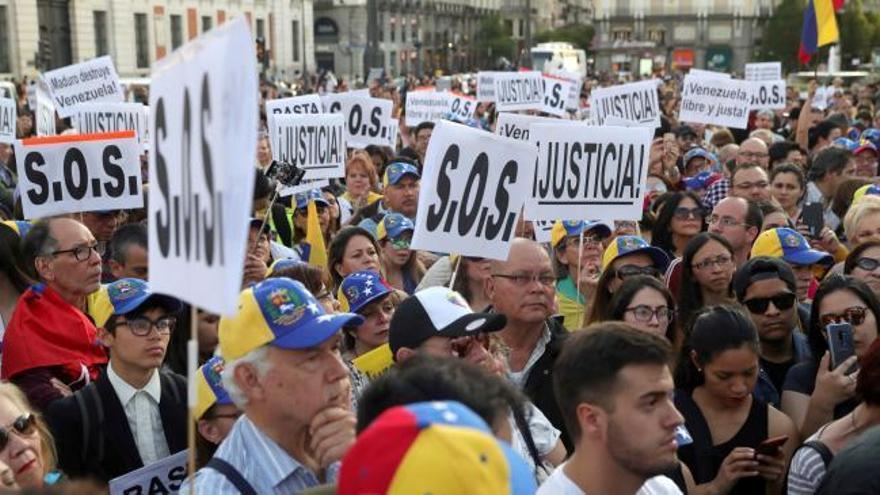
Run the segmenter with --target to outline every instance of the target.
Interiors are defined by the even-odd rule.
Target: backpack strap
[[[537,477],[539,470],[549,474],[546,469],[539,453],[523,410],[521,408],[511,407],[511,411],[517,428],[521,434],[530,456],[535,466],[535,473]]]
[[[87,409],[83,393],[75,393],[73,396],[77,405],[82,422],[81,435],[81,453],[80,458],[83,463],[88,459],[88,448],[91,431],[91,424],[90,415]]]
[[[818,440],[812,440],[804,443],[801,448],[807,447],[812,449],[817,452],[820,456],[826,469],[829,465],[833,459],[834,455],[827,446],[822,442]]]
[[[94,383],[91,383],[73,395],[75,399],[82,421],[82,432],[81,461],[86,464],[96,460],[98,465],[102,465],[105,456],[104,433],[103,425],[105,416],[102,400]],[[97,448],[97,460],[89,457],[91,441]]]
[[[238,470],[226,461],[217,457],[213,457],[208,462],[205,467],[213,469],[221,474],[243,495],[257,495],[257,493],[250,483],[244,478]]]

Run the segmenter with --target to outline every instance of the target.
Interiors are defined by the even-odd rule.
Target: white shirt
[[[114,372],[112,358],[110,364],[107,368],[107,376],[125,412],[132,435],[142,461],[145,466],[170,455],[159,408],[159,403],[161,399],[161,385],[159,373],[155,369],[149,382],[141,389],[135,389]]]
[[[522,370],[518,372],[507,371],[508,379],[518,387],[523,388],[527,381],[531,369],[543,355],[552,337],[549,329],[545,323],[542,334],[530,355]]]
[[[549,478],[541,485],[535,495],[586,495],[571,479],[566,476],[563,470],[565,463],[556,468]],[[682,495],[681,491],[675,483],[670,479],[664,476],[656,476],[647,480],[638,491],[635,495]]]

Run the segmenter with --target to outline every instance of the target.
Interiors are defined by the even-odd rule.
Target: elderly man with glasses
[[[39,282],[22,294],[4,335],[1,378],[17,384],[36,408],[43,409],[51,402],[80,388],[97,378],[100,365],[108,361],[105,352],[97,343],[95,324],[82,312],[86,305],[86,297],[99,289],[102,271],[101,259],[96,249],[97,243],[91,232],[80,222],[67,218],[54,218],[36,222],[23,239],[23,252],[26,268]]]

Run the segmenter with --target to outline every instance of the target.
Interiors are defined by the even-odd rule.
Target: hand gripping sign
[[[149,246],[152,289],[187,301],[209,311],[224,314],[234,314],[241,285],[254,178],[258,120],[255,49],[245,18],[240,17],[191,41],[154,65],[150,95],[150,134],[153,141],[150,156]]]
[[[346,151],[343,116],[336,114],[320,114],[316,115],[276,115],[269,130],[272,153],[274,160],[290,163],[306,171],[304,178],[310,180],[314,179],[344,177],[345,172]]]
[[[457,253],[503,260],[507,258],[519,214],[533,177],[536,150],[532,145],[492,134],[448,121],[440,121],[435,128],[427,150],[421,186],[415,232],[412,243],[413,248]]]
[[[641,217],[653,130],[646,127],[595,127],[577,123],[539,123],[530,125],[530,141],[537,148],[538,158],[530,199],[526,206],[526,218],[533,220],[548,220],[574,218],[588,218],[600,220],[637,220]]]
[[[73,212],[138,208],[143,205],[140,165],[140,146],[133,131],[124,131],[116,133],[56,136],[26,139],[15,143],[16,162],[24,216],[28,219],[32,219]]]

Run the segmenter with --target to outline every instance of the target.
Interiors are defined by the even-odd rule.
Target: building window
[[[632,31],[628,30],[613,30],[612,33],[612,41],[632,41]]]
[[[149,54],[148,47],[149,45],[147,19],[147,14],[139,13],[134,14],[135,20],[135,37],[136,59],[137,68],[149,68]]]
[[[11,72],[10,54],[9,49],[10,43],[8,24],[8,7],[4,5],[0,5],[0,73],[6,73]]]
[[[524,37],[525,30],[525,26],[524,19],[519,19],[518,22],[518,32],[517,37]]]
[[[401,20],[401,42],[406,42],[407,40],[407,32],[406,28],[407,26],[406,19],[404,18],[402,19]]]
[[[256,22],[256,36],[259,38],[263,38],[265,41],[265,20],[263,19],[257,19]]]
[[[93,11],[94,32],[95,40],[95,50],[96,56],[101,56],[109,54],[107,24],[107,15],[106,11]]]
[[[212,25],[213,19],[211,16],[202,16],[201,19],[201,27],[202,33],[208,32],[212,29]]]
[[[172,50],[176,49],[183,44],[183,33],[182,16],[173,14],[170,15],[171,37]]]
[[[393,51],[389,51],[389,58],[388,63],[389,67],[390,75],[396,75],[397,71],[397,52]]]
[[[300,62],[300,23],[296,20],[292,20],[292,58],[293,62]]]
[[[413,18],[410,25],[411,27],[411,39],[416,42],[418,34],[417,31],[418,26],[417,19]]]
[[[396,42],[396,23],[394,18],[392,18],[390,24],[389,30],[390,34],[390,42]]]
[[[649,41],[655,42],[659,45],[663,45],[665,41],[665,30],[661,29],[649,29],[647,32],[647,37]]]

